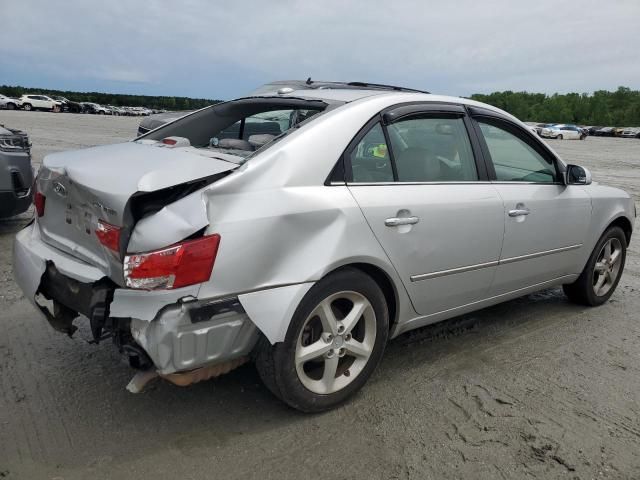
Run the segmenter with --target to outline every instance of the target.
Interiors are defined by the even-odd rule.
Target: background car
[[[639,138],[640,132],[640,127],[632,127],[628,128],[625,128],[622,133],[620,137],[629,138]]]
[[[13,110],[17,109],[19,105],[19,100],[17,99],[0,94],[0,108],[4,109]]]
[[[613,127],[603,127],[596,130],[595,131],[595,136],[607,136],[609,137],[614,136],[614,132],[615,128]]]
[[[30,142],[26,133],[21,131],[8,128],[0,125],[0,218],[4,218],[19,214],[27,210],[31,204],[32,198],[33,170],[31,164]]]
[[[544,138],[565,139],[575,139],[584,140],[587,136],[585,132],[579,127],[575,125],[563,124],[558,124],[542,128],[540,135]]]
[[[51,96],[55,100],[61,102],[61,108],[63,112],[76,113],[81,113],[83,109],[81,103],[72,101],[64,97],[60,96]]]
[[[22,109],[27,111],[36,110],[45,110],[55,112],[60,112],[62,109],[62,102],[55,100],[49,96],[36,94],[28,94],[20,96],[19,105]]]
[[[83,112],[85,113],[103,115],[110,115],[111,111],[107,108],[103,106],[96,103],[90,102],[83,102]]]

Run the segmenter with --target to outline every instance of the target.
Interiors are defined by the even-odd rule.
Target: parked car
[[[64,97],[60,96],[52,96],[53,99],[61,103],[61,110],[64,112],[76,113],[80,113],[83,111],[83,107],[81,103],[72,101]]]
[[[28,209],[31,204],[32,198],[33,170],[31,164],[30,143],[27,134],[21,131],[0,126],[0,218],[5,218],[22,213]]]
[[[24,110],[30,111],[33,110],[45,110],[55,112],[60,112],[62,109],[62,103],[49,97],[44,95],[29,94],[27,95],[23,95],[18,99],[20,107]]]
[[[544,138],[552,138],[561,140],[564,139],[575,139],[584,140],[587,135],[581,128],[575,125],[561,124],[557,124],[555,125],[542,128],[540,135]]]
[[[607,302],[620,280],[636,214],[633,201],[625,191],[594,183],[587,168],[566,164],[512,115],[480,102],[399,88],[336,83],[324,88],[268,92],[206,107],[127,143],[52,154],[45,157],[36,182],[36,220],[17,234],[14,247],[15,278],[27,297],[57,331],[72,335],[77,317],[86,316],[96,343],[109,337],[134,368],[146,371],[133,379],[128,388],[137,392],[155,374],[182,386],[225,373],[252,358],[266,387],[290,406],[308,412],[327,410],[346,400],[363,386],[382,358],[387,341],[403,332],[560,284],[571,301],[593,306]]]
[[[4,109],[13,110],[17,109],[19,104],[19,100],[0,94],[0,108]]]
[[[110,115],[111,111],[107,108],[103,106],[96,103],[90,102],[85,102],[81,105],[83,105],[83,109],[84,113],[103,115]]]
[[[631,127],[633,128],[627,128],[623,131],[621,136],[627,138],[640,138],[640,127],[636,128]]]
[[[605,127],[601,126],[590,126],[588,130],[588,135],[593,136],[595,136],[596,132],[597,131]]]
[[[603,127],[595,131],[595,136],[614,136],[614,127]]]

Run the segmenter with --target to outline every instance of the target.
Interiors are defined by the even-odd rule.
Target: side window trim
[[[533,139],[529,132],[526,131],[516,124],[501,116],[488,115],[483,112],[471,115],[474,131],[478,137],[483,154],[490,181],[498,183],[532,183],[555,184],[565,184],[562,180],[563,168],[563,164],[536,139]],[[555,169],[557,177],[554,182],[525,182],[497,180],[497,176],[491,155],[487,144],[479,124],[479,120],[484,120],[499,127],[504,129],[529,146],[545,159],[550,160]]]

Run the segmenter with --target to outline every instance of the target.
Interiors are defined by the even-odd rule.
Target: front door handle
[[[419,223],[419,218],[415,216],[409,217],[399,217],[387,218],[385,221],[385,226],[392,227],[404,225],[411,225]]]
[[[512,217],[524,216],[529,214],[530,210],[526,208],[515,208],[517,209],[510,210],[508,213],[509,216]]]

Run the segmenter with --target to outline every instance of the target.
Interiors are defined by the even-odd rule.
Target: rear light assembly
[[[110,224],[102,220],[98,220],[97,229],[96,227],[95,233],[97,237],[101,244],[113,252],[119,253],[120,236],[121,230],[119,227]]]
[[[36,211],[38,217],[42,217],[44,215],[45,209],[46,198],[41,192],[37,191],[36,190],[34,197],[34,204]]]
[[[211,275],[220,242],[220,235],[215,234],[196,239],[185,241],[160,250],[143,253],[126,255],[124,261],[124,277],[126,286],[130,288],[151,290],[162,289],[174,289],[208,281]]]

